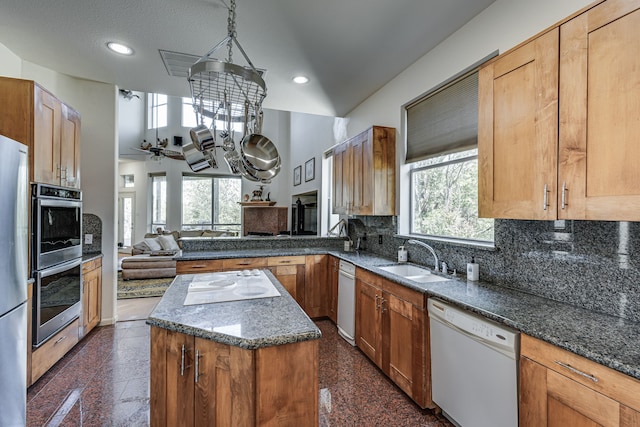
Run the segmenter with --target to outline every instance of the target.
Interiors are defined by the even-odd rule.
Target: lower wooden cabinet
[[[215,272],[222,271],[223,265],[222,260],[181,260],[176,262],[176,274],[196,274],[210,272]]]
[[[150,410],[151,426],[308,426],[318,426],[318,340],[250,350],[244,349],[151,326]]]
[[[424,408],[434,407],[431,397],[429,337],[428,318],[424,294],[409,289],[371,273],[356,269],[356,344],[385,374],[420,406]]]
[[[305,269],[306,261],[305,256],[284,256],[282,257],[271,257],[264,259],[270,270],[279,281],[300,306],[304,308],[305,278]]]
[[[101,314],[101,300],[102,288],[101,284],[102,274],[102,258],[97,258],[93,260],[82,263],[82,324],[80,330],[80,338],[84,337],[100,322]]]
[[[328,312],[327,314],[330,320],[337,324],[337,312],[338,290],[339,263],[339,259],[337,257],[330,255],[328,261],[328,300]]]
[[[305,298],[303,307],[308,316],[312,318],[326,317],[328,314],[329,294],[328,271],[328,255],[310,255],[306,256],[305,275]]]
[[[521,338],[520,380],[520,427],[561,426],[640,426],[640,381],[577,355],[523,334]]]
[[[79,336],[80,320],[78,318],[52,337],[38,348],[32,351],[31,360],[31,372],[29,384],[33,384],[70,350],[79,342]]]

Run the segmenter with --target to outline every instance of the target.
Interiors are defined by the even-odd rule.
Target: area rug
[[[123,280],[119,271],[118,273],[118,280],[117,299],[124,299],[162,296],[173,280],[173,278],[136,279]]]

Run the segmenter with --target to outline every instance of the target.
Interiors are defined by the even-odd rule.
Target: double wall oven
[[[79,316],[81,308],[81,275],[82,253],[81,237],[82,229],[82,195],[79,190],[53,186],[44,184],[32,184],[32,268],[35,281],[33,304],[33,345],[37,347]]]

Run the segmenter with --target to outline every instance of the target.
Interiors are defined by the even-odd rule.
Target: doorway
[[[135,224],[135,193],[131,192],[121,192],[118,196],[118,247],[131,247],[133,243]]]

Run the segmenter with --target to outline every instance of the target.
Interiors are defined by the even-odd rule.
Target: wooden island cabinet
[[[321,332],[270,272],[268,278],[280,293],[279,297],[250,299],[224,302],[217,304],[183,305],[188,287],[193,280],[211,280],[206,274],[178,276],[149,316],[147,323],[151,326],[150,339],[150,426],[290,426],[313,427],[319,424],[318,342]]]

